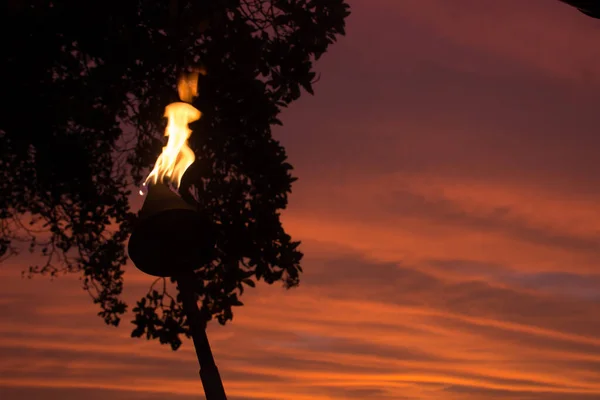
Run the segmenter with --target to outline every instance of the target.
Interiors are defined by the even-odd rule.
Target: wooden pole
[[[205,394],[206,400],[226,400],[226,396],[222,381],[212,353],[206,333],[206,325],[202,318],[198,306],[193,283],[195,279],[195,275],[193,271],[188,271],[190,272],[177,278],[178,285],[182,298],[183,308],[189,322],[192,337],[200,368],[199,374],[202,382]]]

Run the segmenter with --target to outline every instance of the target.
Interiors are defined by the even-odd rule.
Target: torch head
[[[146,199],[140,212],[140,218],[131,235],[128,247],[129,256],[137,268],[150,275],[162,277],[169,277],[179,275],[184,272],[198,268],[210,261],[214,255],[215,241],[215,228],[208,218],[197,211],[162,183],[150,185]]]

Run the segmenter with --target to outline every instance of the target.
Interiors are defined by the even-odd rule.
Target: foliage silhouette
[[[578,9],[582,13],[593,18],[600,19],[600,3],[596,1],[586,0],[560,0],[560,1]]]
[[[126,241],[136,218],[129,205],[132,184],[139,186],[164,144],[163,107],[177,99],[174,84],[182,67],[201,63],[209,73],[200,81],[200,95],[193,104],[204,113],[194,125],[190,145],[198,157],[183,178],[180,194],[188,201],[209,212],[220,228],[215,259],[208,265],[198,266],[196,287],[206,322],[215,317],[222,325],[233,318],[232,307],[242,305],[237,296],[261,279],[270,284],[281,280],[287,288],[298,285],[302,252],[280,224],[279,211],[285,208],[294,178],[283,147],[271,135],[271,125],[280,124],[278,113],[301,95],[301,88],[312,94],[315,75],[313,64],[343,32],[350,7],[341,0],[174,0],[103,1],[83,2],[68,0],[42,1],[6,1],[0,17],[0,28],[4,43],[0,71],[5,94],[11,98],[0,110],[0,260],[19,254],[24,240],[32,253],[44,255],[46,263],[29,267],[28,275],[78,273],[106,323],[117,326],[128,306],[121,300]],[[177,350],[181,343],[180,334],[189,334],[180,299],[171,297],[164,280],[136,304],[133,336],[157,339]]]

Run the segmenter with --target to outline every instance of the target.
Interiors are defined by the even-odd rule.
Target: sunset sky
[[[292,236],[302,242],[304,274],[300,286],[291,290],[263,284],[244,293],[245,306],[236,309],[233,321],[225,327],[211,322],[208,333],[229,399],[278,400],[406,399],[415,400],[600,400],[600,64],[600,23],[555,0],[353,0],[346,34],[316,65],[321,75],[314,97],[306,95],[282,114],[284,126],[275,133],[285,146],[298,178],[282,220]],[[20,279],[30,260],[25,256],[0,265],[0,400],[188,400],[204,398],[192,343],[187,341],[177,353],[156,342],[130,338],[132,314],[127,314],[120,328],[106,327],[76,277]],[[147,290],[152,279],[127,266],[125,296],[131,307]]]

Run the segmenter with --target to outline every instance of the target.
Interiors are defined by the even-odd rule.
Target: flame
[[[194,97],[198,95],[198,72],[193,72],[191,73],[185,74],[179,79],[177,87],[179,96],[179,98],[183,101],[190,103]]]
[[[164,117],[168,118],[168,123],[164,135],[168,137],[167,144],[163,149],[157,160],[153,169],[148,176],[144,184],[144,187],[150,182],[155,184],[167,178],[179,187],[183,175],[187,169],[194,161],[195,157],[194,153],[188,145],[187,141],[191,134],[188,124],[201,118],[201,112],[190,104],[193,98],[198,95],[198,73],[205,73],[205,71],[202,70],[182,75],[178,82],[177,88],[179,96],[182,101],[169,104],[165,109]],[[144,194],[141,190],[139,194]]]

